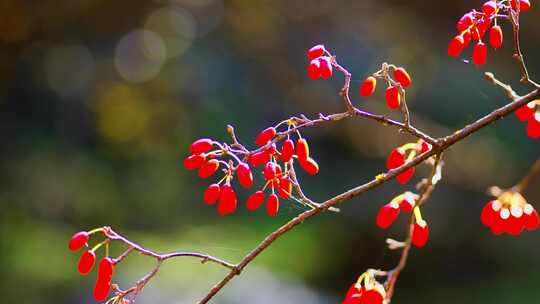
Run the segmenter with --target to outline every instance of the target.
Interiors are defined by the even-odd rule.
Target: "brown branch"
[[[535,178],[540,172],[540,156],[534,163],[531,167],[526,175],[519,181],[517,185],[512,188],[517,192],[521,192],[525,190],[528,186],[531,180]]]
[[[536,87],[536,88],[540,88],[540,84],[538,84],[531,79],[530,78],[523,55],[521,50],[520,41],[520,26],[519,22],[520,12],[512,9],[510,12],[510,19],[512,26],[513,31],[514,49],[514,53],[513,57],[517,60],[522,74],[521,82],[526,84],[530,84]]]
[[[244,270],[246,266],[277,239],[284,234],[306,220],[321,213],[338,204],[360,195],[368,191],[381,185],[406,170],[419,164],[434,155],[439,154],[461,140],[502,118],[512,113],[520,107],[537,98],[540,97],[540,90],[534,90],[526,95],[516,99],[510,103],[493,111],[485,116],[459,130],[452,134],[437,140],[438,145],[434,146],[432,150],[416,157],[411,161],[376,178],[360,186],[351,189],[328,200],[321,204],[318,208],[306,211],[297,216],[270,234],[242,259],[235,269],[230,271],[226,276],[211,289],[205,297],[198,302],[200,304],[208,303],[229,281]]]

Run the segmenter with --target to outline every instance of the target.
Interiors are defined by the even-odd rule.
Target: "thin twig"
[[[520,24],[519,22],[520,12],[512,9],[510,12],[510,19],[512,26],[513,32],[513,36],[515,52],[513,57],[518,61],[522,74],[521,82],[526,84],[530,84],[536,87],[536,88],[540,88],[540,84],[538,84],[531,79],[530,78],[521,49],[520,42]]]
[[[512,188],[517,192],[521,192],[525,190],[528,186],[532,179],[534,179],[540,172],[540,156],[533,164],[526,175],[519,181],[517,185]]]

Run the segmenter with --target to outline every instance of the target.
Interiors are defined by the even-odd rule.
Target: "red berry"
[[[206,138],[202,138],[192,143],[190,149],[192,154],[198,154],[207,152],[211,150],[213,145],[213,141],[210,139]]]
[[[401,102],[401,96],[398,87],[393,86],[389,86],[386,90],[386,96],[387,106],[391,109],[395,109],[399,107]]]
[[[416,203],[416,200],[418,196],[414,194],[411,192],[406,192],[405,191],[403,200],[400,203],[400,207],[402,211],[406,213],[410,213],[413,209]]]
[[[464,31],[461,35],[463,39],[463,49],[468,47],[472,38],[470,37],[472,36],[470,30],[466,31]]]
[[[390,170],[399,167],[405,163],[405,155],[404,151],[400,148],[395,148],[397,149],[392,150],[387,160],[386,165],[387,169]]]
[[[520,12],[523,12],[529,10],[531,7],[530,1],[528,0],[521,0],[519,1],[520,7]],[[514,10],[517,10],[517,3],[519,3],[515,0],[511,0],[511,5]]]
[[[457,25],[458,32],[463,32],[463,31],[468,29],[473,23],[474,22],[474,18],[472,14],[470,13],[466,13],[468,14],[463,15],[458,22]]]
[[[536,112],[531,119],[529,119],[527,126],[527,134],[530,138],[535,139],[540,138],[540,112]]]
[[[89,235],[88,232],[84,231],[80,231],[72,236],[69,242],[68,246],[70,250],[75,251],[79,250],[80,249],[84,246],[85,246],[89,239]]]
[[[490,44],[493,48],[497,49],[501,47],[503,42],[503,33],[501,27],[497,25],[496,25],[492,27],[490,31]]]
[[[199,168],[205,161],[205,155],[201,154],[193,154],[184,159],[183,163],[184,167],[188,170],[193,170]]]
[[[243,162],[238,165],[237,171],[237,175],[240,183],[244,188],[248,188],[252,186],[253,182],[253,175],[251,170],[248,164],[247,164]]]
[[[488,227],[492,227],[493,226],[499,211],[502,206],[500,202],[496,200],[487,203],[483,209],[481,213],[481,223]]]
[[[532,230],[536,230],[539,226],[540,224],[540,220],[539,216],[537,212],[532,205],[528,204],[526,204],[523,209],[524,217],[524,225],[526,229],[532,231]]]
[[[396,180],[401,184],[405,184],[409,182],[409,181],[412,177],[413,176],[415,171],[415,167],[412,167],[408,169],[401,173],[396,176]]]
[[[316,80],[321,77],[321,71],[320,67],[321,65],[319,60],[318,59],[314,59],[313,61],[312,59],[308,65],[307,70],[308,75],[312,80]]]
[[[459,55],[465,47],[464,37],[460,35],[456,35],[450,42],[448,46],[448,55],[455,58],[455,57],[459,56]]]
[[[278,194],[280,198],[287,199],[291,196],[292,191],[293,187],[292,182],[288,179],[290,178],[281,178],[279,181],[279,185]]]
[[[482,11],[487,15],[491,15],[496,12],[497,8],[495,1],[489,1],[485,3],[484,3],[482,7]]]
[[[383,286],[379,284],[376,284],[373,288],[365,290],[362,295],[362,301],[359,303],[366,304],[382,304],[386,295],[386,293]]]
[[[473,57],[472,57],[474,65],[483,65],[486,63],[487,59],[487,47],[483,42],[479,41],[475,46],[473,50]]]
[[[307,53],[308,59],[311,60],[321,57],[325,52],[325,46],[321,44],[317,45],[316,45],[309,49]]]
[[[99,302],[105,301],[108,297],[111,285],[111,281],[102,281],[98,280],[94,289],[94,299]]]
[[[386,229],[397,219],[400,210],[398,205],[393,203],[390,203],[385,205],[380,208],[376,218],[376,225],[382,229]]]
[[[517,109],[515,113],[519,120],[525,122],[523,121],[527,121],[533,117],[535,112],[535,101],[533,101]]]
[[[522,232],[525,227],[524,228],[524,223],[523,210],[521,207],[517,206],[513,206],[510,210],[510,216],[508,220],[507,231],[510,235],[517,236]]]
[[[215,159],[211,159],[202,165],[199,169],[198,173],[199,177],[204,179],[209,177],[215,174],[219,167],[219,161]]]
[[[279,210],[279,200],[278,196],[273,193],[269,195],[266,205],[266,209],[267,215],[273,217],[277,215]]]
[[[217,208],[218,209],[218,213],[222,216],[232,213],[236,210],[237,206],[237,198],[236,194],[232,188],[229,184],[226,184],[221,187],[221,192]]]
[[[409,87],[412,81],[410,76],[407,71],[403,68],[401,67],[397,67],[399,68],[394,69],[393,75],[395,80],[400,83],[403,87]]]
[[[294,144],[292,140],[290,139],[288,139],[283,142],[281,150],[281,161],[283,161],[285,163],[292,159],[294,152]]]
[[[86,250],[81,256],[79,260],[78,267],[78,272],[83,275],[84,275],[88,274],[91,270],[95,262],[96,258],[96,257],[95,253],[91,250]]]
[[[377,82],[375,77],[371,76],[370,76],[365,79],[360,88],[360,95],[363,97],[368,97],[372,95],[375,91]]]
[[[254,211],[260,207],[263,202],[265,198],[265,193],[262,191],[258,191],[249,196],[249,197],[246,203],[246,206],[249,211]]]
[[[273,127],[269,127],[259,133],[256,138],[256,144],[260,146],[262,146],[266,144],[276,136],[277,132],[275,128]]]
[[[98,267],[98,281],[111,281],[114,269],[114,261],[109,257],[106,257],[102,258]]]
[[[264,171],[263,169],[263,174],[266,180],[271,180],[275,178],[276,176],[276,164],[273,162],[268,162],[265,166]]]
[[[205,203],[209,205],[213,205],[216,202],[220,195],[221,189],[220,191],[220,186],[217,184],[212,184],[205,190],[203,199]]]
[[[482,18],[478,20],[476,27],[473,28],[473,37],[475,40],[479,40],[484,37],[485,34],[491,25],[491,19],[489,18]]]
[[[249,161],[252,166],[256,167],[264,164],[270,160],[271,156],[271,154],[269,150],[265,150],[263,151],[257,152],[253,154],[249,157]]]
[[[492,220],[491,230],[494,235],[499,235],[505,232],[506,232],[506,222],[510,215],[510,211],[506,208],[503,208],[501,204],[497,211],[494,218]],[[493,207],[494,208],[498,207],[497,206],[494,202]]]
[[[320,64],[320,74],[323,79],[328,79],[332,76],[333,72],[333,67],[332,69],[331,61],[330,57],[322,57],[318,59]]]
[[[413,229],[412,240],[411,240],[413,245],[419,248],[423,247],[427,244],[429,233],[428,223],[423,220],[416,222]]]
[[[309,157],[305,160],[300,160],[300,165],[308,174],[313,175],[317,174],[319,171],[319,167],[316,161]]]
[[[300,161],[305,160],[309,157],[309,147],[307,141],[303,138],[301,138],[297,140],[296,147],[296,154],[298,157],[298,158]]]

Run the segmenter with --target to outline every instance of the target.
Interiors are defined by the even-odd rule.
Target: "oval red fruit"
[[[411,85],[412,80],[410,76],[406,70],[402,67],[397,67],[399,68],[394,69],[393,75],[395,80],[400,83],[403,87],[407,87]]]
[[[271,156],[271,154],[269,150],[265,150],[265,151],[256,152],[249,157],[249,161],[252,166],[255,167],[262,165],[266,163],[270,160]]]
[[[497,25],[496,25],[492,27],[490,31],[490,46],[496,49],[501,48],[503,43],[503,33],[501,27]]]
[[[461,53],[465,46],[464,37],[460,35],[456,35],[450,42],[448,46],[448,55],[455,58],[456,57]]]
[[[386,164],[387,169],[390,170],[399,167],[405,163],[405,154],[403,150],[399,148],[395,148],[397,149],[393,149],[388,158]]]
[[[390,203],[381,207],[378,212],[376,219],[376,225],[382,229],[386,229],[391,226],[391,224],[397,219],[400,210],[398,205],[396,204]]]
[[[238,165],[237,171],[237,175],[240,183],[244,188],[248,188],[252,186],[253,182],[253,175],[251,170],[248,164],[247,164],[243,162]]]
[[[267,215],[273,217],[277,215],[279,210],[279,199],[277,195],[273,193],[269,195],[266,205],[266,209]]]
[[[89,239],[89,235],[88,232],[84,231],[80,231],[73,235],[70,240],[68,246],[70,250],[75,251],[76,251],[82,248],[87,243]]]
[[[375,91],[377,82],[375,77],[371,76],[370,76],[365,79],[360,88],[360,96],[364,97],[368,97],[372,95]]]
[[[283,142],[281,150],[281,161],[286,162],[290,161],[292,159],[294,152],[294,144],[292,140],[290,139],[288,139]]]
[[[386,90],[386,98],[387,106],[391,109],[395,109],[399,107],[401,102],[401,96],[398,87],[393,86],[389,86]]]
[[[318,59],[320,64],[320,74],[323,79],[328,79],[332,76],[333,72],[333,67],[332,69],[331,61],[330,57],[322,57]]]
[[[405,184],[408,183],[413,176],[415,171],[415,167],[412,167],[408,169],[401,173],[396,176],[396,180],[401,184]]]
[[[313,59],[315,60],[311,60],[307,67],[307,71],[308,75],[312,80],[316,80],[321,77],[320,61],[317,59]]]
[[[221,187],[221,192],[219,200],[217,210],[218,208],[218,213],[222,216],[232,213],[236,210],[237,206],[237,198],[236,194],[232,188],[229,184],[226,184]]]
[[[300,160],[300,165],[308,174],[313,175],[317,174],[319,171],[319,167],[316,161],[309,157],[308,158],[304,160]]]
[[[262,191],[258,191],[249,196],[249,197],[246,203],[246,208],[250,211],[254,211],[259,208],[262,204],[265,198],[265,193]]]
[[[88,274],[91,270],[95,262],[96,258],[96,257],[95,253],[91,250],[86,250],[81,256],[79,260],[78,267],[78,272],[83,275],[84,275]]]
[[[463,15],[458,22],[457,25],[458,32],[463,32],[463,31],[468,29],[473,23],[474,22],[474,18],[472,14],[470,13],[466,13],[468,14]]]
[[[423,221],[418,221],[415,224],[413,229],[412,240],[411,240],[413,245],[419,248],[424,247],[427,243],[429,234],[429,230],[427,222]]]
[[[111,281],[114,269],[114,261],[109,257],[105,257],[101,259],[101,260],[98,267],[98,281]]]
[[[95,286],[94,291],[94,298],[97,302],[101,302],[106,300],[110,291],[111,283],[111,281],[101,281],[98,279]]]
[[[533,115],[533,117],[529,119],[527,126],[527,134],[529,138],[535,139],[540,138],[540,112],[538,112]]]
[[[519,120],[524,122],[527,121],[533,117],[535,112],[535,101],[533,101],[517,109],[515,113]]]
[[[297,140],[296,147],[296,155],[297,155],[299,160],[306,160],[309,156],[309,147],[307,141],[303,138],[301,138]]]
[[[215,159],[211,159],[202,165],[199,169],[198,174],[200,178],[207,178],[215,174],[219,167],[219,161]]]
[[[292,182],[288,179],[290,178],[280,178],[279,183],[278,194],[280,198],[287,199],[291,196],[292,191],[293,187]]]
[[[472,57],[474,65],[483,65],[486,63],[487,59],[487,47],[483,42],[479,41],[474,47],[473,52],[473,57]]]
[[[262,146],[266,144],[271,140],[274,138],[277,133],[276,129],[273,127],[268,127],[259,133],[256,138],[256,143],[257,145]]]
[[[496,5],[495,1],[487,1],[489,2],[485,2],[482,7],[482,11],[487,15],[491,15],[495,13],[497,9],[497,5]]]
[[[183,163],[184,167],[188,170],[193,170],[199,168],[205,161],[205,155],[201,154],[193,154],[195,155],[191,155],[184,159]]]
[[[539,216],[537,212],[532,205],[528,204],[526,204],[523,209],[524,215],[524,224],[526,229],[532,231],[532,230],[536,230],[540,225],[540,220]]]
[[[198,154],[207,152],[211,150],[213,145],[213,141],[211,139],[207,138],[202,138],[197,140],[191,144],[190,149],[192,154]]]
[[[324,55],[325,51],[325,46],[321,44],[314,46],[308,50],[307,55],[308,59],[311,60],[318,58]]]
[[[520,12],[523,12],[528,10],[531,8],[531,4],[529,0],[519,0],[520,8]],[[514,10],[518,9],[517,8],[517,3],[519,3],[515,0],[511,0],[511,5]]]
[[[213,205],[216,202],[220,195],[220,186],[217,184],[212,184],[205,190],[203,199],[205,203],[209,205]]]

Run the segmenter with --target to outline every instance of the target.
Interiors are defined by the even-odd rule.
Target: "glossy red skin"
[[[279,211],[279,200],[278,196],[274,194],[270,194],[267,201],[266,206],[267,215],[273,217],[277,216],[277,215]]]
[[[91,250],[86,250],[81,256],[79,260],[78,267],[78,272],[83,275],[85,275],[89,273],[93,267],[95,263],[96,257],[95,253]]]
[[[224,216],[232,213],[236,210],[237,206],[237,198],[236,194],[232,188],[229,184],[226,184],[221,187],[221,192],[220,197],[218,203],[218,213],[222,216]]]
[[[294,142],[290,139],[288,139],[283,142],[283,143],[281,151],[281,159],[283,162],[287,162],[291,160],[293,156],[294,152]]]
[[[377,81],[375,80],[377,79],[372,76],[370,76],[361,84],[359,92],[360,92],[360,96],[364,97],[368,97],[372,95],[375,92],[376,88]]]
[[[318,58],[324,55],[325,53],[325,46],[321,44],[317,45],[316,45],[309,49],[307,53],[308,59],[311,60]]]
[[[215,204],[215,203],[219,197],[221,192],[220,187],[218,184],[212,184],[205,190],[204,194],[203,199],[205,203],[211,205]]]
[[[396,220],[398,216],[400,211],[399,206],[395,206],[391,204],[386,204],[380,208],[376,218],[376,225],[382,229],[386,229],[391,226],[392,223]]]
[[[68,248],[73,251],[76,251],[80,249],[85,246],[89,239],[89,235],[88,232],[84,231],[80,231],[73,235],[70,240],[68,244]]]
[[[250,211],[254,211],[258,209],[262,204],[264,202],[265,196],[265,195],[263,191],[258,191],[254,193],[248,198],[248,199],[246,203],[246,208]]]
[[[401,67],[399,67],[394,70],[394,79],[398,82],[404,87],[406,87],[410,86],[412,81],[410,76],[408,72],[403,68]]]
[[[262,146],[268,143],[268,141],[272,140],[275,136],[277,133],[276,129],[273,127],[269,127],[259,133],[256,138],[256,144],[260,146]]]
[[[193,154],[195,155],[191,155],[184,159],[183,163],[184,167],[188,170],[193,170],[201,167],[205,161],[205,156],[201,154]]]
[[[199,154],[207,152],[211,150],[213,145],[213,141],[211,139],[207,138],[202,138],[197,140],[191,144],[190,149],[192,154]]]
[[[238,166],[237,170],[237,174],[239,181],[242,186],[242,187],[247,188],[251,187],[253,183],[253,175],[251,170],[248,164],[244,163],[240,163]]]

